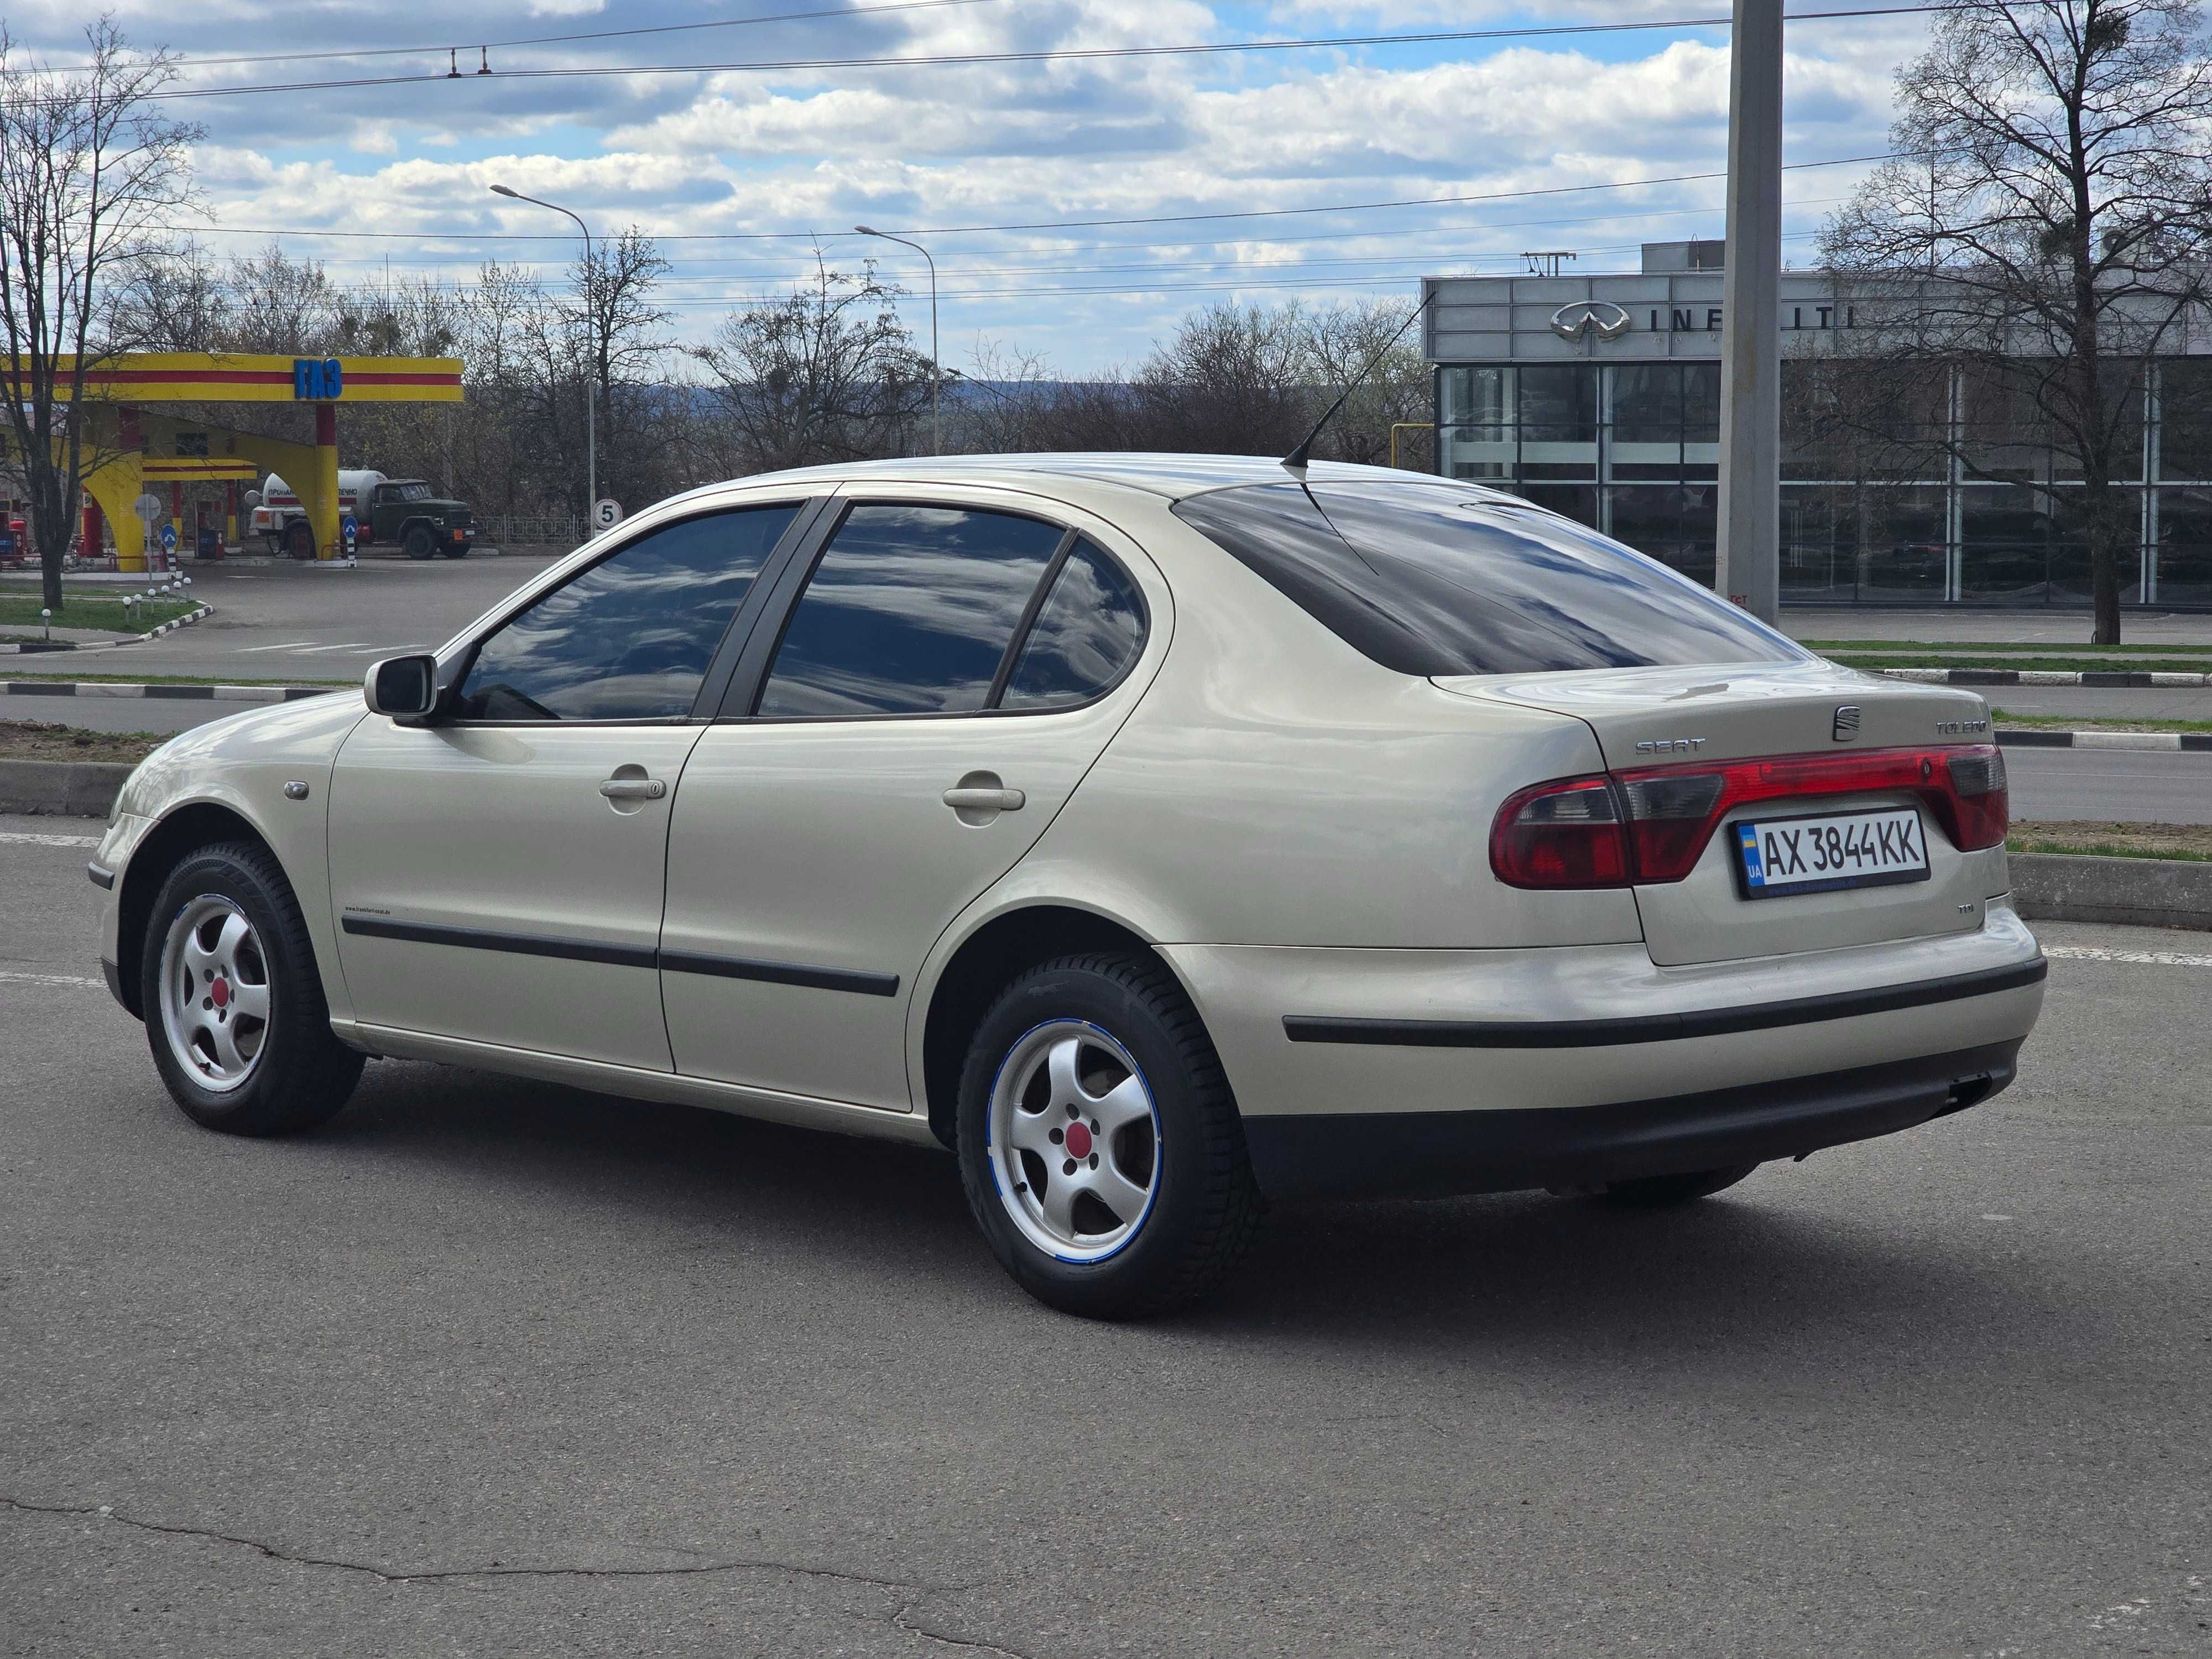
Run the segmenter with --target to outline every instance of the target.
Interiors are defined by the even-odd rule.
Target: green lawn
[[[1992,719],[1997,726],[2078,731],[2184,732],[2212,731],[2212,720],[2192,720],[2166,718],[2114,719],[2073,715],[2039,715],[2015,714],[1999,708],[1992,708]]]
[[[64,605],[50,619],[54,626],[138,633],[199,608],[198,600],[177,601],[163,599],[149,600],[127,617],[122,599],[107,593],[75,594],[64,592]],[[41,623],[41,600],[36,591],[0,591],[0,627],[38,629]]]

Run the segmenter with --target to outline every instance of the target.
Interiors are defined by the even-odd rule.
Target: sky
[[[1243,5],[1185,0],[392,0],[379,5],[118,0],[112,15],[134,45],[180,54],[170,112],[205,129],[196,152],[207,218],[186,227],[222,257],[279,246],[353,285],[427,275],[461,280],[492,258],[556,275],[577,246],[568,219],[491,194],[495,182],[563,204],[604,237],[632,227],[657,239],[671,265],[661,295],[682,339],[703,339],[729,312],[787,291],[823,260],[842,271],[872,256],[926,347],[930,277],[921,255],[852,232],[861,222],[923,241],[936,261],[942,361],[974,373],[980,351],[1037,353],[1067,374],[1134,363],[1194,305],[1415,296],[1423,275],[1515,272],[1525,250],[1572,250],[1577,274],[1635,270],[1639,242],[1723,234],[1721,181],[1650,182],[1725,167],[1729,34],[1715,0],[1288,0]],[[1904,0],[1791,0],[1792,13],[1898,7],[1893,16],[1802,17],[1788,29],[1784,163],[1871,156],[1885,149],[1896,67],[1925,44],[1929,19]],[[947,63],[840,62],[1646,22],[1660,27],[1277,51]],[[1818,225],[1868,169],[1861,161],[1785,174],[1784,261],[1810,262]],[[83,0],[13,0],[5,23],[19,46],[61,64],[81,58]]]

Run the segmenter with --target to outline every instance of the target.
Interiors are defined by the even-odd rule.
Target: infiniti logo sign
[[[1569,342],[1579,341],[1593,331],[1600,340],[1611,341],[1628,331],[1632,325],[1631,314],[1620,306],[1606,301],[1586,301],[1564,305],[1553,313],[1549,321],[1553,331]]]

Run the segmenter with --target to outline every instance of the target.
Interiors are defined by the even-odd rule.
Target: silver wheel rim
[[[270,999],[270,974],[257,933],[237,904],[220,895],[204,895],[188,901],[172,921],[164,941],[161,967],[160,1010],[166,1037],[174,1060],[202,1088],[218,1094],[235,1091],[252,1075],[265,1046]]]
[[[1088,1022],[1062,1018],[1036,1026],[1015,1042],[999,1067],[989,1104],[988,1153],[997,1194],[1010,1218],[1030,1243],[1060,1261],[1099,1261],[1125,1248],[1142,1229],[1158,1194],[1163,1152],[1157,1109],[1146,1079],[1127,1050],[1105,1030]]]

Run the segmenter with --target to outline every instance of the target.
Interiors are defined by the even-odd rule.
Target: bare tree
[[[112,350],[210,351],[224,349],[232,343],[234,322],[231,285],[204,247],[191,241],[161,260],[140,263],[110,296],[109,313],[102,333]]]
[[[1881,167],[1823,232],[1824,257],[1865,296],[1856,341],[1894,360],[1960,364],[1985,405],[2026,413],[2078,484],[2042,490],[2050,518],[2088,548],[2096,642],[2118,641],[2121,557],[2138,542],[2124,480],[2139,442],[2145,380],[2154,363],[2203,312],[2212,235],[2212,80],[2197,0],[1968,0],[1942,15],[1927,52],[1899,70],[1893,148],[1909,157]],[[1973,477],[2018,480],[1988,432],[1946,439],[1951,454]]]
[[[225,345],[233,350],[283,355],[319,355],[334,343],[340,308],[340,295],[319,261],[289,258],[273,240],[257,256],[233,260],[227,280],[231,310]]]
[[[1370,465],[1389,465],[1393,427],[1400,423],[1425,424],[1432,413],[1432,380],[1416,335],[1405,332],[1414,302],[1392,299],[1339,303],[1297,316],[1303,331],[1306,375],[1322,407],[1372,362],[1375,368],[1357,386],[1316,447],[1321,453],[1338,459]],[[1422,444],[1419,470],[1427,471],[1428,444]]]
[[[134,53],[111,19],[102,18],[86,29],[89,63],[59,71],[23,56],[0,24],[0,304],[9,358],[0,372],[9,434],[29,495],[29,536],[40,554],[45,605],[62,610],[61,564],[70,543],[88,458],[86,422],[74,415],[104,348],[97,332],[108,312],[107,289],[157,255],[177,217],[198,206],[188,150],[199,129],[167,119],[144,100],[176,75],[168,53]]]
[[[816,279],[775,304],[729,315],[709,343],[692,352],[711,375],[708,389],[733,438],[724,470],[744,472],[884,456],[903,450],[928,397],[928,365],[894,309],[897,289],[878,281],[872,261],[858,275],[831,270],[817,250]]]
[[[1274,310],[1219,304],[1186,316],[1170,341],[1156,346],[1131,385],[1144,448],[1280,455],[1294,447],[1319,411],[1312,392],[1303,315],[1294,302]]]

